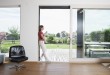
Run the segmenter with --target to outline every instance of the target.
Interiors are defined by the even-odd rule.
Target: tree
[[[55,36],[50,35],[52,36],[48,36],[47,38],[47,42],[50,43],[56,43],[56,41],[54,37]]]
[[[66,37],[64,38],[63,39],[63,43],[67,44],[67,39],[69,38]]]
[[[104,32],[104,42],[110,42],[110,29],[105,29]]]
[[[67,35],[66,31],[62,31],[61,33],[61,37],[66,37]]]
[[[96,32],[94,31],[90,33],[90,36],[92,41],[96,41],[95,35],[96,37]]]
[[[13,27],[9,28],[9,30],[10,34],[9,34],[12,38],[12,43],[16,44],[15,43],[15,40],[18,40],[19,39],[19,35],[18,28],[14,27]]]
[[[103,37],[103,32],[101,31],[94,31],[90,33],[91,39],[93,41],[103,41],[104,39],[103,40],[104,35]]]
[[[56,37],[60,37],[60,33],[58,33],[57,32]]]

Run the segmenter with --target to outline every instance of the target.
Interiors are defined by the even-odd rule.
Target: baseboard
[[[110,58],[75,58],[70,61],[68,62],[57,62],[53,61],[55,62],[51,61],[51,63],[110,63]],[[28,61],[30,60],[24,62],[35,63],[45,63],[45,61]],[[9,59],[8,58],[4,61],[8,61]]]

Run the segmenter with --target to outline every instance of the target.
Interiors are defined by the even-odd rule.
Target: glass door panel
[[[40,25],[44,25],[44,31],[46,39],[47,57],[48,55],[49,60],[55,62],[69,62],[69,55],[70,39],[70,31],[69,33],[70,29],[69,30],[70,26],[70,11],[69,7],[67,10],[67,8],[55,9],[54,8],[52,9],[47,8],[48,9],[40,9]],[[42,53],[42,52],[41,48],[40,51],[40,57]],[[45,59],[41,60],[44,61],[45,61]]]

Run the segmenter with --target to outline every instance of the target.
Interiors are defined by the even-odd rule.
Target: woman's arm
[[[41,38],[45,41],[45,38],[43,34],[41,34]]]

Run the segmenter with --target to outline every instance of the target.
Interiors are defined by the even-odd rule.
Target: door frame
[[[67,6],[39,6],[39,25],[40,25],[40,9],[70,9],[70,6],[67,5]],[[38,48],[39,50],[38,50],[38,60],[40,61],[40,47],[38,46],[39,48]],[[70,55],[70,52],[69,52],[69,55]],[[69,49],[69,51],[71,50]],[[38,27],[39,28],[39,27]],[[38,29],[39,30],[39,29]]]
[[[107,5],[103,4],[71,4],[70,7],[70,12],[71,10],[70,14],[72,14],[72,9],[110,9],[110,4],[105,4]],[[83,36],[83,44],[82,51],[83,49],[82,53],[82,61],[84,59],[84,63],[85,62],[87,61],[83,58],[85,56],[84,53],[85,46],[84,45],[84,34]],[[71,59],[70,62],[77,62],[74,60],[76,59],[77,60],[80,62],[78,59],[79,58],[77,58],[73,59]],[[87,62],[90,61],[91,61],[92,58],[85,58],[88,59]],[[100,58],[96,58],[95,61],[98,62],[96,61]],[[83,30],[84,28],[84,21],[83,23]],[[71,23],[73,22],[70,22],[71,26],[73,25]],[[71,20],[70,19],[70,21],[71,21]],[[84,30],[83,31],[84,33]],[[78,40],[77,39],[77,41],[78,41]],[[78,47],[77,48],[78,50]],[[108,60],[109,60],[109,59],[108,58]],[[93,61],[94,61],[94,60],[93,59]]]

